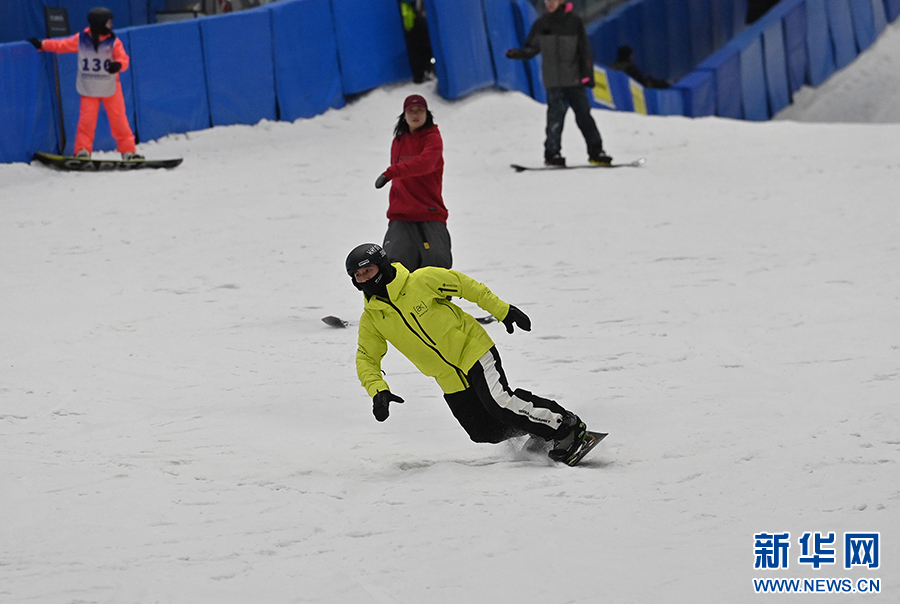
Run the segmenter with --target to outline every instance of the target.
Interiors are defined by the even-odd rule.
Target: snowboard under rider
[[[134,134],[128,122],[123,93],[119,73],[128,69],[130,60],[121,41],[111,30],[113,14],[109,9],[100,7],[90,10],[87,16],[89,27],[68,38],[39,40],[35,38],[28,39],[38,50],[61,54],[78,52],[78,70],[76,80],[76,89],[81,96],[80,113],[74,147],[76,157],[90,158],[92,151],[99,108],[102,103],[108,116],[111,132],[117,143],[117,150],[125,160],[144,159],[136,151]]]
[[[364,293],[365,301],[359,325],[356,367],[361,384],[373,400],[373,413],[378,422],[388,419],[390,402],[402,403],[403,399],[392,393],[381,372],[381,361],[387,351],[389,342],[425,374],[437,382],[452,413],[474,443],[498,443],[513,437],[529,434],[538,442],[544,442],[552,460],[569,462],[587,439],[587,428],[580,418],[557,403],[522,389],[510,389],[497,348],[485,329],[470,315],[448,299],[453,296],[469,300],[504,323],[509,334],[517,327],[530,332],[532,322],[522,311],[500,299],[485,285],[458,271],[436,267],[424,267],[411,273],[400,263],[392,263],[384,250],[378,244],[368,243],[355,247],[347,257],[345,266],[354,286]]]

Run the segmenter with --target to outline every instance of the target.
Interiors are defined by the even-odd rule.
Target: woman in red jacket
[[[40,40],[33,38],[29,41],[39,50],[61,54],[78,52],[78,68],[76,88],[81,97],[79,121],[74,146],[76,157],[91,157],[97,118],[100,104],[104,106],[109,120],[111,132],[117,143],[117,149],[125,160],[144,159],[136,152],[134,135],[128,122],[123,94],[118,72],[128,70],[129,58],[122,43],[111,30],[113,14],[110,10],[101,7],[92,9],[88,14],[89,27],[69,38]]]
[[[380,189],[391,180],[387,217],[390,223],[384,239],[383,247],[392,260],[399,262],[411,272],[423,266],[436,266],[450,269],[452,265],[451,240],[446,225],[448,213],[442,198],[443,146],[441,135],[424,98],[418,94],[405,98],[403,109],[395,129],[391,152],[391,166],[378,177],[375,186]]]

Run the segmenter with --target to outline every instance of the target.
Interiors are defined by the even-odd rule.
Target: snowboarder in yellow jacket
[[[537,396],[526,390],[510,388],[497,349],[488,333],[475,319],[449,300],[455,296],[471,301],[504,323],[508,332],[513,333],[515,326],[530,332],[531,321],[522,311],[500,299],[485,285],[458,271],[436,267],[422,267],[411,274],[401,263],[391,263],[384,250],[376,243],[358,245],[347,257],[346,269],[355,287],[365,293],[365,304],[360,320],[356,360],[357,372],[362,385],[373,399],[373,413],[378,422],[388,419],[390,402],[402,403],[403,399],[391,392],[381,372],[381,360],[387,352],[388,341],[424,374],[436,379],[453,414],[474,442],[498,443],[510,438],[530,434],[537,441],[547,441],[551,459],[563,462],[575,455],[585,441],[587,428],[580,418],[554,401]]]

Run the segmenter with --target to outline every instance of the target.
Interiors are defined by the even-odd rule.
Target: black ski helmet
[[[107,35],[112,33],[111,29],[107,27],[107,23],[114,17],[113,12],[104,7],[96,7],[89,11],[87,18],[90,27],[90,31],[95,50],[98,48],[100,35]]]
[[[395,278],[396,272],[383,248],[379,245],[374,243],[366,243],[358,246],[349,253],[345,262],[345,268],[355,287],[368,295],[387,295],[386,285]],[[361,284],[356,281],[354,275],[356,271],[370,265],[376,265],[379,269],[378,275],[373,279]]]
[[[89,24],[92,32],[95,31],[100,34],[107,34],[111,31],[106,27],[107,22],[113,19],[114,15],[110,10],[104,7],[96,7],[89,11],[87,18]]]

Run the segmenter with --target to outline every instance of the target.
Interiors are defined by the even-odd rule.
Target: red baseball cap
[[[428,108],[426,100],[420,95],[411,95],[406,98],[404,102],[403,107],[404,112],[410,108],[416,106],[421,107],[427,110]]]

